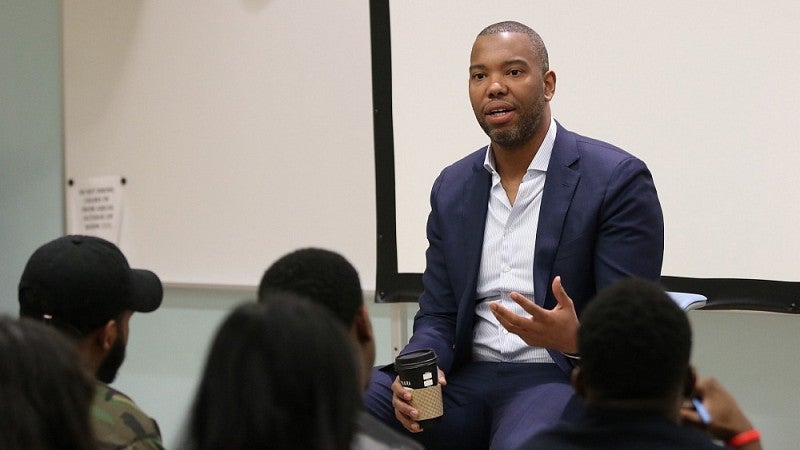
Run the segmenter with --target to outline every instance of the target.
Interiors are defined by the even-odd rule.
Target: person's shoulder
[[[424,448],[421,444],[391,428],[387,425],[375,418],[365,411],[360,411],[358,417],[358,426],[356,434],[353,441],[352,450],[379,450],[388,449],[397,450],[423,450]]]
[[[605,141],[576,133],[565,128],[559,124],[559,126],[554,147],[554,152],[558,149],[562,151],[574,150],[580,158],[586,158],[593,163],[598,162],[605,162],[613,165],[625,160],[641,161],[635,155],[615,145]]]
[[[451,172],[455,172],[459,173],[467,171],[471,171],[479,168],[483,169],[483,164],[488,146],[485,146],[477,150],[476,150],[460,159],[445,167],[442,171],[442,173]]]
[[[97,382],[94,397],[91,408],[91,420],[96,439],[101,449],[109,448],[122,449],[163,449],[160,431],[156,422],[141,410],[131,398],[119,391],[101,382]]]
[[[680,442],[674,448],[690,448],[700,450],[720,450],[726,448],[728,448],[716,443],[709,434],[689,426],[678,425],[676,429],[680,430],[675,434]]]
[[[96,385],[95,398],[93,404],[93,409],[109,412],[116,416],[122,414],[145,418],[150,421],[152,421],[138,406],[129,396],[106,384],[97,381]]]
[[[443,185],[449,187],[449,189],[460,189],[457,187],[469,182],[476,174],[488,180],[492,179],[489,173],[483,166],[487,149],[487,146],[475,151],[442,169],[436,179],[433,190],[438,191]]]
[[[694,430],[676,426],[672,427],[654,427],[650,424],[643,424],[641,428],[629,427],[619,427],[612,424],[605,428],[555,427],[538,433],[522,446],[519,450],[637,450],[641,449],[656,450],[679,450],[683,449],[704,450],[723,450],[708,437]]]

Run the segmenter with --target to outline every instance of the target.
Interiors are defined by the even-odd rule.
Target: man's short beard
[[[126,348],[122,338],[118,336],[112,347],[99,367],[95,375],[97,379],[107,384],[112,383],[116,377],[117,373],[125,358]]]
[[[489,136],[492,142],[503,148],[510,149],[515,149],[520,147],[527,143],[533,136],[535,132],[535,127],[527,126],[529,127],[519,127],[509,130],[491,130],[487,133]]]
[[[491,141],[501,148],[512,150],[522,147],[528,143],[532,139],[536,132],[544,115],[545,104],[542,102],[527,110],[517,110],[521,115],[517,126],[505,130],[497,129],[492,129],[488,124],[483,116],[476,116],[480,125]]]

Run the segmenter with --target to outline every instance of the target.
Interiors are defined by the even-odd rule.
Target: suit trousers
[[[549,363],[519,363],[473,362],[446,376],[447,384],[442,387],[444,407],[444,414],[439,422],[419,433],[411,433],[404,429],[396,418],[391,402],[392,396],[391,385],[397,375],[387,368],[373,370],[372,378],[364,399],[366,409],[377,418],[420,441],[429,450],[445,449],[510,450],[517,448],[539,431],[555,424],[560,420],[575,420],[583,408],[583,404],[575,394],[568,377],[557,365]]]

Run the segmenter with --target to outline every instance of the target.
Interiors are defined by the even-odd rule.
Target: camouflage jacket
[[[91,408],[91,418],[93,430],[98,443],[98,448],[102,450],[121,449],[132,450],[145,449],[164,450],[159,428],[156,422],[148,416],[127,396],[105,384],[97,381],[95,394]]]

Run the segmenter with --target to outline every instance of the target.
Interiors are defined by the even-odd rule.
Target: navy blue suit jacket
[[[533,274],[535,302],[551,309],[556,303],[551,287],[552,279],[560,274],[564,288],[574,301],[578,315],[598,290],[623,277],[636,276],[659,281],[663,254],[663,216],[651,174],[642,161],[612,145],[572,133],[557,123],[558,128],[544,186],[537,235],[530,238],[536,239]],[[413,335],[403,352],[424,348],[434,348],[439,358],[439,367],[448,374],[471,360],[476,287],[492,176],[483,167],[485,147],[444,169],[434,183],[431,194],[431,210],[427,225],[428,248],[423,279],[424,291],[419,300],[420,309],[415,318]],[[572,368],[560,352],[549,350],[557,365],[568,372]]]

